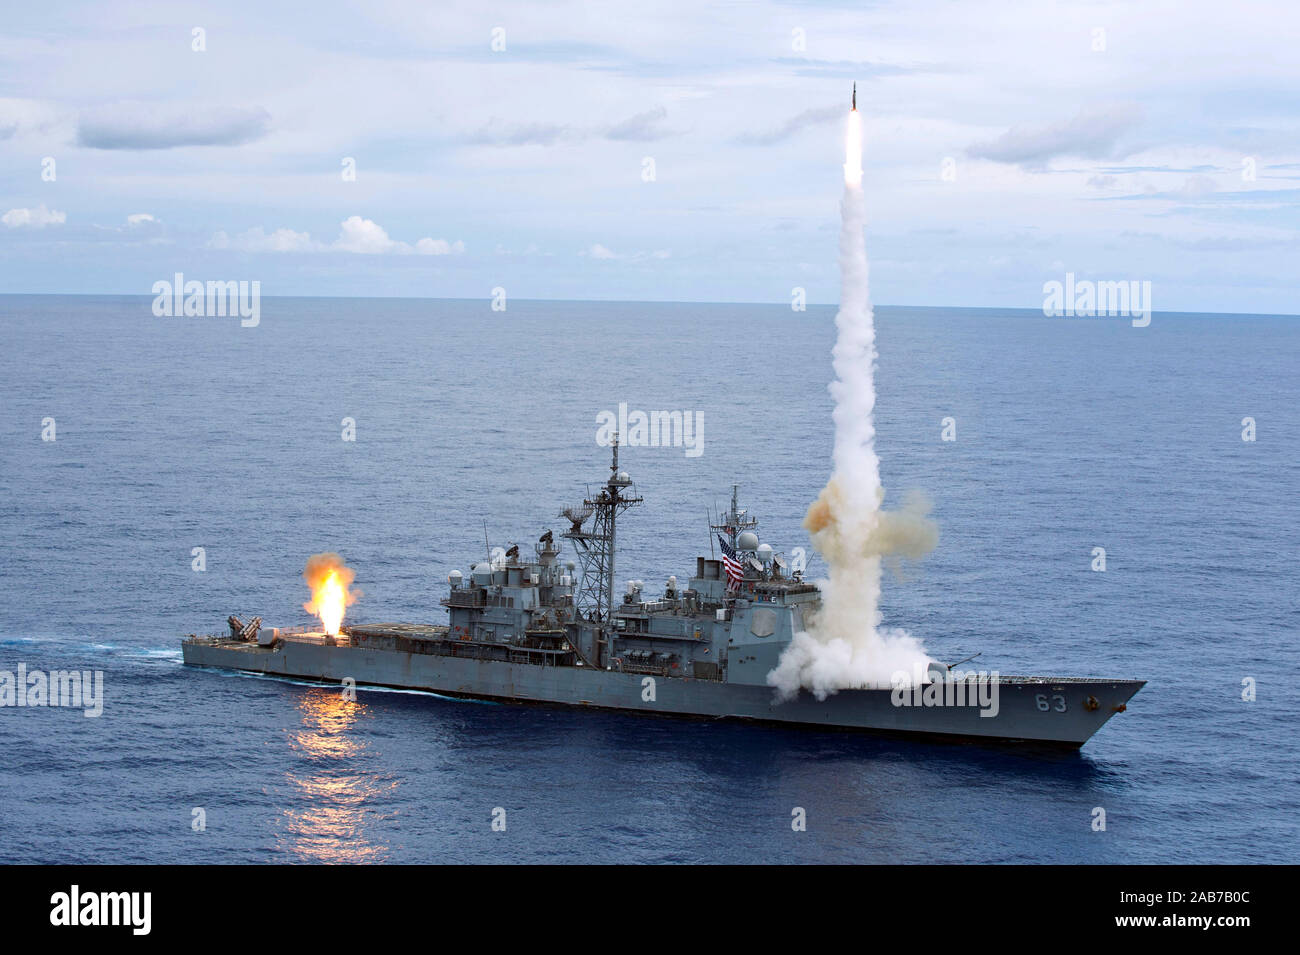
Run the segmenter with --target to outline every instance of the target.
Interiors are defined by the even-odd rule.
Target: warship
[[[1142,680],[1012,676],[966,672],[933,661],[916,680],[891,686],[840,690],[821,698],[805,690],[783,700],[767,681],[787,645],[811,624],[820,602],[819,588],[757,536],[757,520],[740,506],[735,485],[728,511],[710,516],[710,548],[716,537],[720,556],[697,557],[694,575],[684,582],[670,575],[660,596],[646,595],[640,580],[631,580],[615,602],[616,531],[620,515],[644,500],[618,461],[618,435],[614,436],[609,477],[578,505],[561,511],[570,526],[559,535],[572,544],[575,560],[561,560],[562,547],[551,529],[542,534],[528,557],[515,545],[448,577],[447,623],[373,623],[340,625],[335,633],[304,628],[265,628],[260,618],[228,617],[229,634],[187,636],[181,644],[185,664],[323,682],[423,690],[448,697],[589,708],[683,717],[754,721],[786,726],[959,740],[1080,747],[1146,684]]]

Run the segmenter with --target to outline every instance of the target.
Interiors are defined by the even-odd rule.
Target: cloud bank
[[[734,141],[741,144],[766,146],[786,141],[805,129],[831,124],[842,119],[846,110],[841,105],[821,108],[811,108],[799,113],[787,120],[780,126],[771,130],[753,133],[745,133],[735,137]]]
[[[197,108],[184,110],[145,103],[118,103],[81,112],[77,124],[77,143],[85,147],[109,150],[157,150],[188,146],[236,146],[257,140],[269,133],[270,115],[260,107],[236,108]]]
[[[49,209],[42,203],[35,208],[16,208],[10,210],[0,217],[0,222],[10,228],[28,227],[33,228],[42,228],[49,225],[60,225],[66,222],[66,213]]]
[[[383,255],[387,254],[439,256],[464,253],[464,242],[424,237],[412,244],[391,238],[384,229],[372,220],[355,215],[342,222],[339,236],[330,244],[314,240],[309,233],[283,228],[267,233],[258,226],[232,237],[223,231],[216,232],[208,244],[213,249],[258,253],[299,253],[342,252],[366,255]]]
[[[1052,159],[1066,156],[1097,159],[1122,158],[1134,150],[1123,148],[1122,140],[1142,119],[1142,110],[1135,104],[1121,103],[1084,109],[1068,121],[1044,126],[1016,126],[991,141],[973,144],[967,150],[967,155],[999,162],[1033,165],[1042,165]]]

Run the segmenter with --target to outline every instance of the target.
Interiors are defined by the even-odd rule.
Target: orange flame
[[[354,603],[360,592],[352,592],[348,590],[355,577],[354,571],[346,566],[338,553],[327,552],[313,555],[307,560],[303,576],[312,593],[311,600],[303,605],[305,610],[320,617],[325,632],[331,635],[338,635],[344,616],[346,607]]]

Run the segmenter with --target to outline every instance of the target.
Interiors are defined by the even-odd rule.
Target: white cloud
[[[421,238],[413,245],[391,238],[384,229],[372,220],[353,215],[342,222],[339,237],[332,243],[324,243],[313,239],[309,233],[280,228],[268,234],[260,227],[254,227],[232,238],[223,231],[216,232],[208,243],[210,248],[258,253],[295,252],[299,253],[340,252],[368,255],[401,254],[438,255],[461,254],[466,249],[462,240],[451,242],[445,239]]]
[[[746,132],[735,137],[735,142],[752,145],[771,145],[789,140],[804,130],[843,121],[845,113],[843,104],[833,106],[807,109],[788,119],[780,127],[759,132]]]
[[[137,213],[135,214],[129,214],[126,218],[127,226],[136,227],[146,224],[155,224],[159,222],[157,218],[150,214],[146,213]]]
[[[537,257],[553,257],[557,254],[552,251],[545,251],[535,243],[530,243],[522,249],[511,249],[499,243],[494,250],[493,254],[497,256],[525,259]]]
[[[1112,189],[1117,187],[1120,181],[1115,175],[1109,175],[1097,174],[1089,177],[1085,183],[1089,186],[1098,189]]]
[[[1017,125],[991,141],[973,144],[966,152],[973,157],[1008,163],[1042,164],[1059,156],[1094,158],[1119,158],[1132,152],[1122,148],[1121,139],[1141,121],[1142,111],[1136,104],[1120,103],[1082,110],[1067,122],[1043,126]]]
[[[35,99],[28,99],[0,97],[0,141],[27,134],[48,135],[62,122],[66,124],[67,110],[61,111],[57,106]]]
[[[635,115],[607,129],[604,134],[607,139],[615,141],[652,141],[662,139],[670,135],[670,131],[664,128],[663,124],[667,117],[667,109],[661,105],[652,109]]]
[[[541,121],[517,123],[507,123],[496,117],[491,117],[486,124],[470,134],[466,142],[477,145],[508,146],[551,146],[559,144],[578,144],[597,137],[616,142],[647,142],[661,140],[674,134],[664,124],[668,114],[666,107],[660,105],[612,124],[587,126]]]
[[[320,250],[319,244],[314,242],[308,233],[282,228],[268,234],[259,227],[255,227],[238,235],[232,239],[223,231],[217,232],[208,243],[210,247],[218,249],[230,249],[246,252],[311,252]]]
[[[670,250],[664,249],[654,250],[649,252],[641,251],[630,253],[618,253],[599,243],[597,243],[577,253],[582,256],[605,261],[641,261],[648,258],[663,260],[670,258],[671,254]]]
[[[25,227],[42,228],[48,225],[60,225],[66,222],[66,214],[61,211],[50,210],[42,203],[33,209],[21,208],[11,209],[0,218],[0,222],[11,228]]]
[[[458,254],[464,252],[464,243],[459,240],[451,243],[443,239],[426,238],[419,239],[415,246],[415,250],[418,254],[429,255],[437,255]]]
[[[342,223],[342,230],[334,245],[339,250],[363,254],[381,254],[398,251],[401,244],[391,239],[383,228],[373,221],[359,216],[351,216]]]

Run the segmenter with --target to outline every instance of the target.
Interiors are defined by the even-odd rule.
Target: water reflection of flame
[[[301,857],[303,861],[348,864],[386,861],[389,847],[372,835],[381,817],[374,801],[398,784],[364,768],[368,761],[367,745],[353,732],[356,721],[368,714],[364,703],[345,701],[338,690],[313,689],[304,693],[300,705],[302,721],[300,730],[290,733],[290,747],[298,755],[297,766],[285,775],[296,793],[294,804],[285,812],[286,832],[280,840],[282,850]]]

